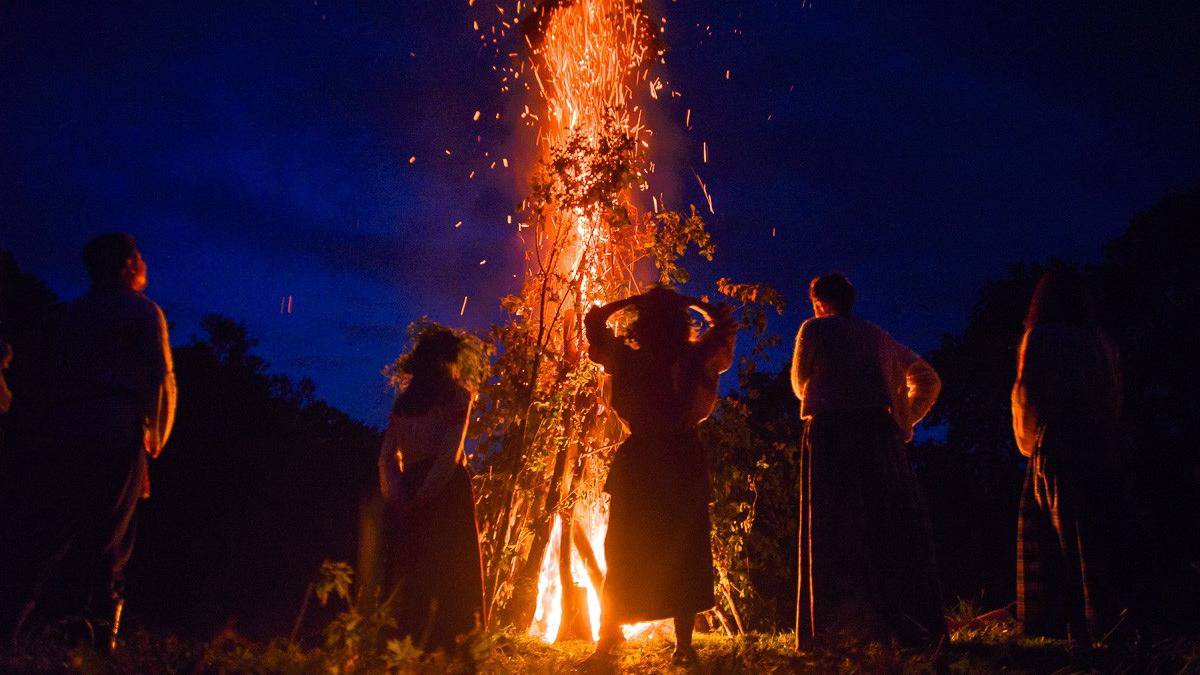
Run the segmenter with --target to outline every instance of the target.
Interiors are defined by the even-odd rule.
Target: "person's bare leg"
[[[616,649],[624,639],[619,624],[606,620],[602,611],[600,634],[599,639],[592,654],[578,664],[578,668],[585,672],[607,672],[612,670]]]
[[[597,642],[596,651],[608,654],[611,654],[619,645],[623,640],[623,635],[618,624],[614,622],[602,620],[601,623],[599,641]]]
[[[692,613],[674,617],[673,621],[676,640],[676,646],[673,656],[673,663],[680,665],[692,665],[698,662],[698,655],[692,645],[692,639],[696,615]]]

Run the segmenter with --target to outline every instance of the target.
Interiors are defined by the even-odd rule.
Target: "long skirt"
[[[1092,641],[1100,640],[1115,621],[1117,600],[1112,577],[1115,535],[1119,520],[1115,512],[1119,494],[1119,480],[1097,466],[1081,466],[1075,462],[1055,460],[1056,451],[1039,449],[1029,460],[1019,512],[1017,552],[1017,614],[1025,634]],[[1093,458],[1099,459],[1104,453],[1097,451]]]
[[[869,409],[818,415],[807,421],[801,449],[800,480],[799,575],[797,613],[797,646],[804,646],[816,638],[844,632],[876,639],[894,639],[907,646],[929,646],[947,633],[927,509],[906,455],[900,433],[888,411]]]
[[[483,573],[473,495],[469,475],[464,466],[455,471],[437,504],[425,510],[405,512],[398,503],[389,505],[388,518],[393,536],[386,539],[386,594],[391,595],[399,634],[411,637],[418,646],[433,648],[453,647],[457,638],[484,626],[486,622],[483,588]],[[430,463],[406,467],[402,477],[402,493],[414,495],[428,473]]]
[[[602,592],[602,611],[605,622],[627,623],[686,616],[712,608],[714,604],[712,558],[708,504],[710,492],[709,475],[705,452],[695,429],[680,433],[659,436],[633,435],[624,442],[615,455],[605,487],[611,496],[609,523],[604,545],[608,570]]]

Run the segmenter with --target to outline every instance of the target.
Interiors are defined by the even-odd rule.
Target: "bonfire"
[[[490,412],[481,423],[493,442],[481,451],[488,458],[487,475],[478,481],[493,610],[549,643],[561,639],[597,639],[605,564],[603,545],[608,516],[607,497],[601,492],[609,459],[626,432],[606,403],[602,369],[587,359],[581,319],[590,307],[638,292],[653,281],[678,282],[687,278],[675,262],[691,243],[711,255],[701,218],[663,210],[659,198],[648,196],[653,132],[645,124],[645,101],[655,101],[664,84],[655,71],[664,56],[654,39],[657,30],[641,0],[575,0],[497,7],[496,23],[480,35],[495,44],[504,36],[520,42],[502,76],[505,89],[519,83],[527,97],[520,117],[532,131],[535,160],[527,195],[516,215],[517,227],[526,249],[525,277],[520,293],[504,300],[513,323],[493,330],[498,349],[499,382],[490,390]],[[662,622],[623,627],[627,637],[657,634]]]

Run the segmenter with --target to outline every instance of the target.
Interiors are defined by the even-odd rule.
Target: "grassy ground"
[[[702,662],[690,670],[670,665],[672,646],[670,640],[631,642],[622,649],[615,671],[621,673],[779,673],[802,672],[835,673],[1075,673],[1098,672],[1139,673],[1200,673],[1200,638],[1179,638],[1137,648],[1112,648],[1105,650],[1074,650],[1062,642],[1022,639],[1001,628],[957,637],[937,658],[871,643],[844,643],[802,653],[794,652],[789,634],[754,634],[736,637],[697,635],[696,643]],[[301,647],[281,641],[261,645],[227,637],[206,645],[143,634],[132,635],[115,656],[107,657],[85,648],[66,649],[46,642],[18,655],[0,657],[0,671],[9,672],[156,673],[215,673],[226,672],[299,673],[401,672],[408,673],[474,672],[493,673],[574,673],[576,664],[590,652],[591,644],[583,641],[549,645],[523,635],[501,632],[478,636],[453,654],[423,655],[395,642],[376,655],[353,650]]]

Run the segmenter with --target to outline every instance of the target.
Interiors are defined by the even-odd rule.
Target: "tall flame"
[[[502,50],[516,59],[504,71],[502,92],[522,85],[532,98],[520,117],[536,131],[535,145],[540,166],[550,167],[560,192],[554,199],[536,199],[533,207],[523,205],[533,230],[520,235],[526,241],[528,265],[524,293],[540,327],[549,327],[546,349],[560,354],[565,368],[587,373],[594,367],[580,361],[583,313],[592,305],[610,301],[636,287],[635,269],[652,242],[653,220],[634,206],[633,191],[647,189],[648,150],[653,133],[644,124],[638,97],[656,99],[664,84],[650,72],[663,55],[652,38],[657,31],[640,0],[511,0],[478,8],[479,13],[496,9],[495,23],[479,37],[495,46],[509,32],[524,39],[519,50]],[[548,504],[555,513],[540,566],[535,614],[528,632],[550,642],[582,625],[575,617],[564,617],[564,606],[586,609],[592,639],[597,639],[600,625],[600,587],[606,568],[603,550],[609,508],[599,489],[605,469],[599,448],[615,448],[624,431],[603,422],[579,424],[561,434],[572,448],[583,448],[574,456],[585,463],[583,469],[563,476],[563,489],[552,479]],[[653,634],[662,622],[622,627],[628,637]],[[553,387],[554,378],[542,370],[534,378],[535,386]],[[565,153],[570,156],[564,164],[553,162]],[[592,400],[602,398],[598,384]],[[614,227],[614,213],[624,225]],[[572,478],[587,486],[571,485]],[[612,413],[595,413],[607,419]]]
[[[656,55],[652,47],[652,27],[641,0],[549,0],[536,9],[532,16],[542,24],[539,39],[525,38],[531,54],[527,63],[536,84],[533,88],[540,104],[537,144],[544,158],[571,140],[582,141],[585,150],[614,131],[631,142],[642,159],[652,133],[642,123],[642,110],[634,102],[635,87],[649,77],[649,64]],[[602,547],[608,524],[608,505],[597,492],[588,500],[577,500],[570,521],[577,530],[563,537],[563,518],[556,515],[540,570],[536,613],[529,632],[550,643],[558,638],[564,619],[562,555],[570,555],[570,578],[584,586],[589,624],[594,641],[600,636],[600,592],[577,544],[589,549],[593,570],[607,571]],[[574,304],[578,309],[609,300],[611,269],[631,241],[615,241],[602,216],[603,208],[630,208],[630,194],[606,195],[610,202],[576,206],[549,218],[552,239],[565,245],[558,272],[575,282]],[[627,637],[652,634],[656,623],[622,627]],[[568,178],[581,187],[598,178],[584,169]]]

